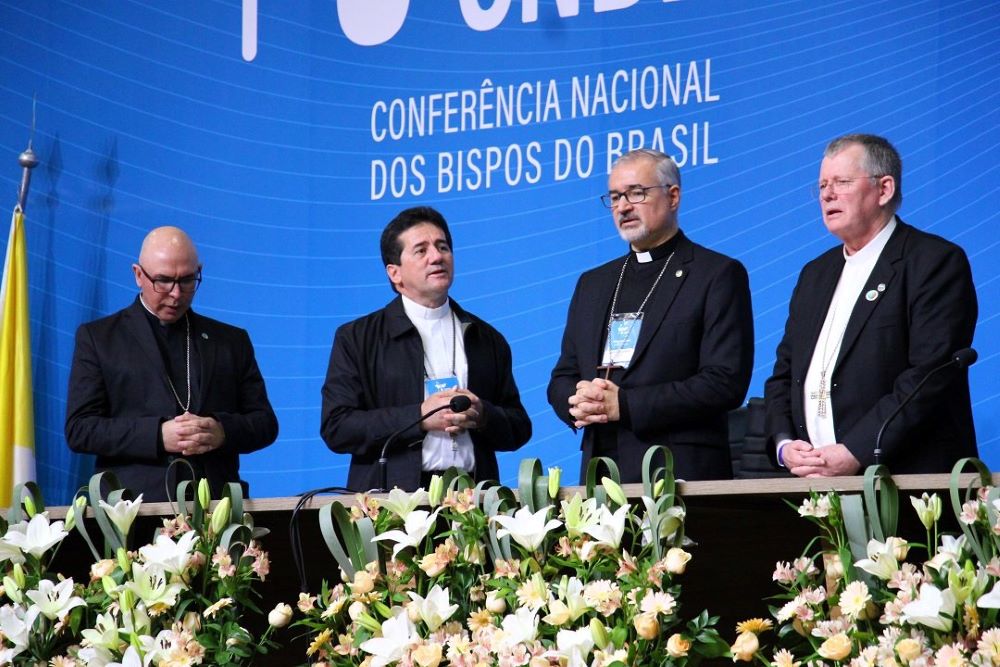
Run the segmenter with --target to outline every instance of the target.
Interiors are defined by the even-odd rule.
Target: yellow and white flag
[[[14,210],[6,253],[2,282],[0,286],[0,508],[9,505],[13,488],[16,484],[35,479],[34,411],[33,407],[28,290],[27,255],[24,228],[24,217],[19,207]]]

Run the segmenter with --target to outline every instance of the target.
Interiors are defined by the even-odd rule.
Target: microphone
[[[468,396],[460,394],[453,397],[447,405],[440,406],[420,416],[419,419],[392,433],[386,440],[382,449],[378,462],[380,477],[380,492],[388,493],[387,470],[388,460],[387,455],[391,445],[402,433],[425,420],[438,412],[448,409],[456,413],[464,412],[471,407],[472,401]]]
[[[900,403],[896,408],[882,424],[877,434],[873,453],[874,464],[878,465],[881,454],[881,444],[882,438],[888,426],[909,402],[916,396],[927,381],[938,372],[951,367],[958,369],[964,369],[975,363],[978,358],[978,354],[973,348],[963,348],[952,354],[948,361],[933,369],[926,374],[914,388]]]

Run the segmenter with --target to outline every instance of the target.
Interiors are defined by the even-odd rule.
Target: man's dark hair
[[[384,265],[399,265],[401,261],[402,245],[399,239],[405,231],[420,224],[431,224],[442,230],[449,247],[452,247],[452,238],[447,224],[442,214],[433,208],[425,206],[419,206],[406,209],[393,218],[384,229],[381,236],[380,245],[381,256]]]

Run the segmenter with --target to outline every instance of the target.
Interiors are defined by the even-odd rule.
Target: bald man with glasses
[[[190,308],[202,278],[197,250],[188,235],[177,227],[160,227],[150,232],[144,240],[138,261],[131,266],[139,294],[130,306],[112,315],[78,327],[68,393],[65,432],[71,451],[96,456],[96,470],[112,470],[124,486],[143,495],[146,501],[166,501],[180,480],[192,477],[207,478],[216,495],[227,482],[239,482],[239,455],[263,448],[276,440],[278,427],[247,331],[197,314]]]

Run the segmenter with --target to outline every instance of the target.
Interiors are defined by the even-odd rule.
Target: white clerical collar
[[[447,298],[441,306],[434,308],[428,308],[401,294],[405,314],[413,321],[418,319],[425,320],[438,320],[447,317],[451,313],[450,302]]]
[[[863,247],[852,255],[848,255],[845,244],[843,251],[846,262],[850,265],[862,265],[876,262],[896,227],[896,218],[894,215],[880,232],[870,241]]]

